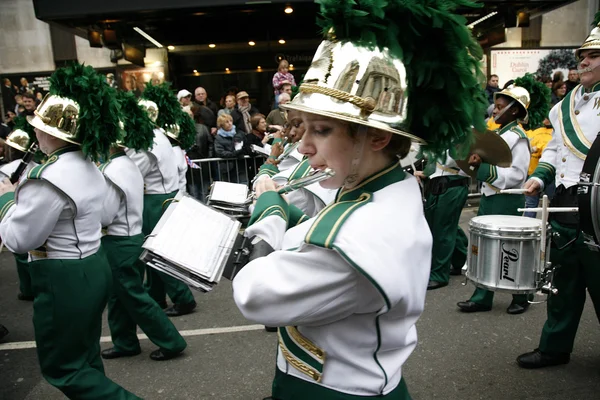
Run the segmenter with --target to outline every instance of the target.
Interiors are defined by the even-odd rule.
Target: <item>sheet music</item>
[[[213,183],[213,187],[210,196],[210,202],[218,202],[232,204],[244,204],[247,202],[249,195],[248,185],[217,181]]]
[[[252,150],[255,152],[266,155],[266,156],[270,156],[271,152],[271,147],[270,145],[266,145],[263,147],[258,146],[256,145],[252,145]]]
[[[156,255],[168,260],[168,263],[182,267],[202,276],[205,280],[212,281],[219,277],[219,272],[222,268],[224,253],[228,254],[229,250],[227,246],[231,247],[241,224],[237,221],[206,206],[188,196],[183,196],[179,202],[170,206],[144,244],[143,247]],[[153,268],[157,265],[163,267],[160,261],[155,257],[151,260]],[[189,277],[183,280],[189,283]]]

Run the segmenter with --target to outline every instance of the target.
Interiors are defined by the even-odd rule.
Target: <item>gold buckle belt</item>
[[[40,258],[48,258],[48,255],[46,251],[38,250],[32,250],[28,252],[31,257]]]

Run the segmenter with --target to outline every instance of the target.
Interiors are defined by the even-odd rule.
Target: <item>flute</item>
[[[33,158],[37,149],[37,142],[33,142],[25,154],[20,161],[19,165],[9,178],[11,183],[14,184],[18,182],[21,176],[27,167],[29,163]]]
[[[276,160],[277,161],[281,161],[287,157],[295,150],[299,147],[300,143],[300,141],[299,141],[290,145]]]
[[[335,176],[335,172],[331,168],[327,168],[323,170],[317,170],[313,172],[309,175],[305,177],[296,179],[289,182],[278,190],[278,194],[285,194],[307,186],[330,178]]]

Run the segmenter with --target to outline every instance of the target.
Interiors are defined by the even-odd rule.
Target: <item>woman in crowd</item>
[[[552,85],[551,104],[551,106],[553,106],[562,100],[566,94],[567,90],[567,87],[565,82],[561,80],[556,82]]]
[[[247,134],[246,137],[247,140],[250,145],[255,145],[261,147],[268,143],[269,139],[267,132],[267,126],[266,119],[264,115],[259,113],[251,117],[251,125],[252,129],[251,133]]]

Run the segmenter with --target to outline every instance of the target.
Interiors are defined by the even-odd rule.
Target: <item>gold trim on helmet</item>
[[[498,95],[503,95],[511,98],[517,101],[521,106],[525,112],[525,116],[522,120],[527,120],[528,116],[528,109],[530,102],[530,95],[528,91],[524,88],[516,85],[512,85],[507,88],[499,92],[494,93],[494,102]]]
[[[156,103],[152,101],[144,99],[139,99],[138,101],[138,105],[144,109],[150,119],[151,119],[155,124],[158,117],[159,111],[158,107]]]
[[[299,93],[291,102],[279,106],[285,110],[295,110],[324,116],[366,126],[404,136],[416,142],[425,144],[423,139],[396,128],[406,120],[407,100],[406,72],[403,64],[398,60],[390,56],[386,50],[368,49],[349,42],[344,43],[324,40],[319,47],[299,89]]]
[[[16,129],[8,135],[5,141],[7,145],[8,145],[15,149],[26,153],[31,145],[31,138],[28,133],[20,129]]]
[[[587,50],[596,49],[600,49],[600,24],[591,30],[589,35],[579,49],[575,50],[575,55],[577,60],[581,60],[581,52]]]
[[[48,134],[70,143],[81,145],[77,140],[78,121],[80,109],[78,104],[73,100],[55,95],[47,94],[34,112],[34,116],[27,116],[28,122],[33,126]]]
[[[164,128],[167,136],[177,141],[179,141],[180,130],[180,126],[177,124],[167,124]]]

